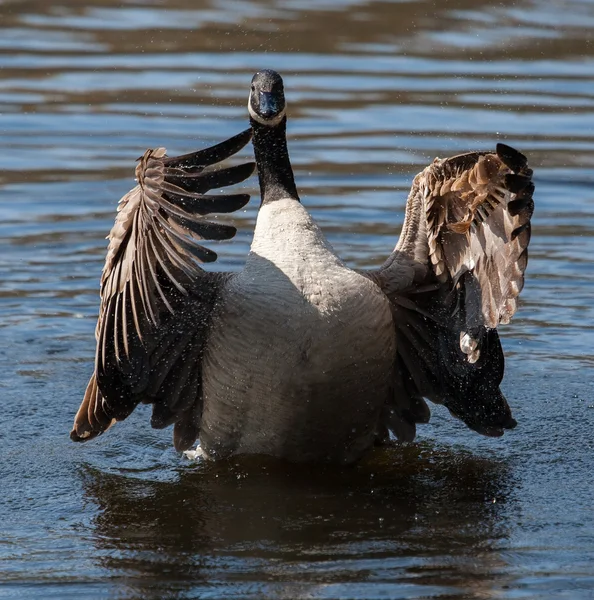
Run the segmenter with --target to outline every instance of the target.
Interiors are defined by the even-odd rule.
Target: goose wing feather
[[[183,156],[167,157],[164,148],[147,150],[139,160],[135,173],[138,184],[120,200],[115,223],[108,237],[109,243],[101,281],[101,305],[96,331],[96,349],[95,368],[74,423],[71,439],[83,442],[102,433],[116,421],[125,419],[140,402],[153,404],[152,426],[162,428],[174,422],[174,443],[179,450],[189,447],[198,435],[200,412],[200,363],[208,322],[221,284],[229,275],[204,271],[199,264],[217,260],[216,252],[201,245],[203,240],[231,239],[236,231],[234,227],[204,220],[202,216],[211,213],[228,213],[243,207],[249,200],[248,194],[208,195],[207,190],[235,184],[245,179],[253,172],[255,165],[250,163],[224,168],[216,167],[217,163],[236,153],[248,143],[252,135],[249,129],[215,146]]]
[[[503,373],[503,356],[496,328],[500,323],[508,323],[517,309],[517,298],[523,286],[530,238],[530,220],[534,209],[532,173],[523,154],[503,144],[498,144],[495,152],[475,152],[435,161],[415,177],[407,203],[403,230],[395,250],[380,270],[370,274],[391,300],[397,337],[396,396],[389,412],[394,428],[406,439],[414,438],[415,424],[428,420],[428,410],[422,397],[444,404],[470,427],[486,435],[502,435],[503,429],[515,426],[509,407],[499,388]]]

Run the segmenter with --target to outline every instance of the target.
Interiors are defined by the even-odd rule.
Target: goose
[[[174,423],[173,440],[176,450],[189,450],[198,438],[202,455],[215,459],[241,454],[264,454],[294,462],[354,463],[371,448],[395,437],[402,442],[414,440],[417,426],[430,420],[428,401],[444,405],[452,415],[480,434],[497,437],[517,425],[500,387],[505,362],[497,329],[514,315],[526,270],[534,187],[525,155],[500,142],[494,151],[473,152],[434,161],[413,179],[400,239],[381,267],[365,271],[352,269],[340,259],[300,199],[288,153],[286,134],[287,121],[283,79],[273,70],[261,70],[252,78],[248,106],[251,129],[217,146],[181,157],[167,158],[164,149],[148,150],[135,168],[138,185],[122,199],[110,240],[102,279],[95,368],[70,435],[75,442],[89,440],[128,416],[140,402],[153,404],[151,426],[161,428]],[[233,227],[201,220],[204,214],[235,211],[247,203],[246,194],[208,195],[204,191],[244,181],[254,168],[251,162],[231,168],[217,165],[247,143],[251,134],[257,168],[261,200],[251,247],[243,269],[235,273],[205,271],[198,264],[217,258],[200,240],[232,238]]]

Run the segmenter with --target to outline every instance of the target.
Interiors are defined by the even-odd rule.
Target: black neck
[[[264,125],[250,118],[253,131],[253,144],[259,179],[262,204],[266,204],[284,198],[291,198],[299,200],[287,147],[286,134],[286,116],[277,126]]]

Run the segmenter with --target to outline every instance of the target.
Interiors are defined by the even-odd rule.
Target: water
[[[190,0],[125,1],[97,0],[87,7],[74,1],[0,1],[0,321],[1,460],[0,465],[0,598],[448,598],[594,598],[593,459],[594,408],[592,374],[594,335],[594,98],[592,94],[594,3],[587,0],[403,2],[273,0],[205,1],[200,11]],[[375,451],[353,469],[290,469],[262,459],[211,465],[194,465],[173,452],[169,431],[150,430],[147,411],[142,409],[101,439],[83,446],[70,443],[68,432],[92,368],[100,272],[117,199],[131,187],[134,161],[147,147],[166,146],[171,154],[185,152],[234,134],[247,126],[246,101],[251,73],[262,67],[276,68],[285,76],[290,112],[290,149],[302,197],[347,263],[359,267],[379,266],[396,241],[412,176],[432,159],[505,141],[527,153],[535,170],[537,194],[528,276],[519,314],[501,333],[508,360],[504,388],[520,426],[498,440],[481,438],[436,408],[431,424],[420,428],[417,444]],[[258,203],[255,199],[237,218],[238,238],[219,247],[220,269],[240,269],[249,245]]]

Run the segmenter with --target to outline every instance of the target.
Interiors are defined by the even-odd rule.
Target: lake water
[[[0,5],[0,391],[0,598],[312,598],[571,599],[594,598],[594,43],[594,1],[580,0],[386,2],[358,0],[203,0],[93,0],[1,0]],[[492,147],[500,139],[526,152],[535,171],[536,205],[528,275],[519,313],[511,325],[500,328],[508,363],[503,387],[520,425],[500,439],[483,439],[436,407],[431,424],[419,428],[418,443],[375,451],[351,469],[291,468],[262,459],[203,465],[190,462],[171,448],[171,431],[150,430],[148,412],[142,408],[104,437],[83,446],[69,442],[68,433],[92,368],[99,279],[117,200],[133,185],[134,160],[148,147],[165,145],[171,154],[184,153],[230,136],[247,126],[246,100],[252,72],[269,66],[284,74],[289,105],[289,145],[301,195],[341,255],[354,267],[379,266],[396,242],[412,177],[434,157]],[[238,238],[220,246],[220,269],[240,269],[249,246],[258,204],[256,197],[237,218]]]

